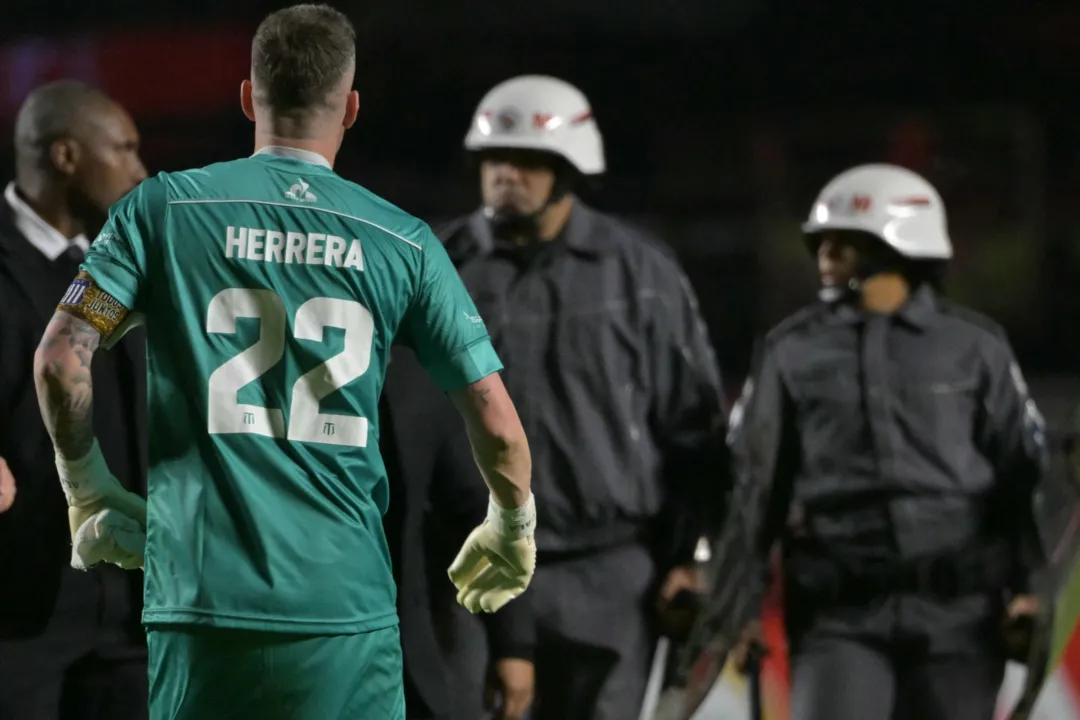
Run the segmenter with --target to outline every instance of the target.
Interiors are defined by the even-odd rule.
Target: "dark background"
[[[472,209],[478,200],[476,181],[465,169],[460,145],[477,101],[496,82],[523,72],[552,73],[576,84],[590,97],[608,148],[609,173],[600,189],[583,193],[590,202],[653,227],[679,251],[700,296],[730,385],[741,383],[754,336],[813,296],[816,278],[797,231],[818,189],[834,174],[857,162],[892,161],[924,173],[945,196],[956,252],[949,292],[1006,324],[1030,377],[1070,375],[1080,364],[1080,295],[1075,282],[1080,266],[1080,211],[1076,206],[1080,144],[1076,93],[1080,54],[1080,2],[828,0],[547,0],[538,3],[486,0],[332,2],[352,17],[359,34],[362,119],[347,137],[338,171],[433,223]],[[252,130],[238,110],[238,88],[247,71],[250,37],[264,13],[286,4],[232,0],[108,0],[4,0],[0,33],[0,166],[11,168],[11,119],[30,87],[58,77],[77,77],[97,84],[129,107],[144,135],[144,158],[151,172],[201,165],[250,153]]]

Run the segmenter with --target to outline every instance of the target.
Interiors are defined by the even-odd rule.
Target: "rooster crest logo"
[[[318,199],[314,194],[309,191],[310,185],[302,179],[298,178],[297,183],[291,186],[284,194],[287,199],[303,202],[314,202]]]

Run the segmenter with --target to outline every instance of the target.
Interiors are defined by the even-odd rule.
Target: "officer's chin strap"
[[[483,212],[490,225],[493,235],[500,239],[531,244],[539,239],[540,219],[546,210],[572,191],[572,180],[569,173],[557,172],[555,182],[548,198],[541,207],[531,213],[525,214],[512,211],[504,211],[484,205]]]
[[[521,241],[527,244],[532,242],[538,238],[540,217],[547,208],[547,203],[538,210],[532,213],[526,214],[498,209],[487,206],[483,208],[484,215],[490,225],[493,236],[501,240],[516,241]]]
[[[865,280],[877,274],[893,271],[893,267],[886,262],[864,256],[857,267],[853,276],[843,286],[824,286],[818,290],[818,296],[822,301],[830,303],[844,301],[853,302],[858,300]]]
[[[861,290],[862,280],[853,276],[846,284],[841,286],[831,285],[821,287],[818,292],[819,299],[827,303],[834,303],[844,301],[853,302],[857,300]]]

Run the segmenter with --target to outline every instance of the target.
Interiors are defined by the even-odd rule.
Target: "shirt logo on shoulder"
[[[284,194],[287,199],[302,202],[314,202],[318,199],[314,194],[309,191],[310,185],[301,178],[298,178],[297,183],[291,186]]]
[[[473,324],[479,324],[483,322],[481,316],[477,315],[472,315],[466,311],[463,311],[464,316]]]

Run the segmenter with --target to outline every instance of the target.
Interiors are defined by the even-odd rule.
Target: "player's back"
[[[295,154],[268,154],[155,178],[168,202],[155,242],[145,247],[146,284],[140,304],[147,316],[151,437],[145,621],[150,622],[202,622],[223,626],[321,633],[356,632],[394,624],[394,586],[381,521],[388,502],[388,488],[378,448],[377,407],[391,344],[419,288],[428,227],[312,159]]]

